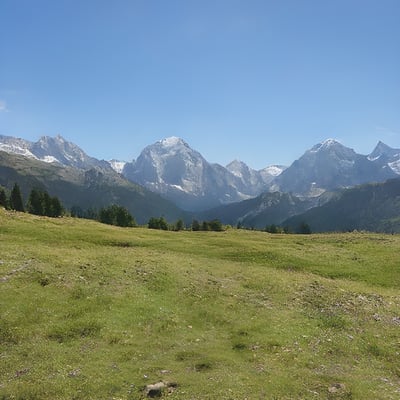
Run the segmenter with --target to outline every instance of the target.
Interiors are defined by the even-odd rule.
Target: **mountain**
[[[180,218],[189,219],[186,214],[171,202],[144,188],[129,181],[111,169],[90,168],[85,170],[62,165],[58,163],[46,163],[35,158],[12,154],[0,151],[0,185],[10,190],[16,181],[19,185],[25,200],[32,188],[35,188],[48,191],[51,196],[57,196],[67,209],[77,206],[83,209],[100,208],[114,203],[125,207],[132,213],[139,224],[144,224],[153,216],[163,216],[170,221],[174,221]]]
[[[234,160],[226,166],[226,169],[232,173],[238,180],[238,186],[240,186],[242,192],[244,192],[254,196],[259,194],[263,191],[265,191],[269,184],[273,181],[275,177],[281,174],[286,167],[282,166],[274,165],[267,167],[259,171],[252,169],[243,162],[238,160]]]
[[[36,143],[8,136],[0,136],[0,150],[45,162],[49,164],[77,168],[84,171],[95,169],[106,175],[118,173],[134,183],[139,184],[173,202],[183,209],[193,212],[197,212],[254,198],[263,193],[283,192],[306,198],[319,198],[322,193],[355,186],[363,183],[382,182],[400,175],[400,150],[391,148],[380,141],[369,156],[359,154],[333,139],[329,139],[312,147],[289,167],[273,166],[257,171],[250,168],[244,162],[237,160],[231,162],[226,167],[208,162],[200,153],[193,149],[182,139],[175,137],[166,138],[146,147],[136,160],[127,163],[117,160],[101,161],[89,156],[79,147],[60,136],[53,137],[43,136]],[[256,201],[254,213],[258,213]]]
[[[379,141],[377,145],[373,151],[368,157],[369,160],[381,166],[388,165],[396,174],[400,175],[400,149],[394,149]]]
[[[254,198],[240,202],[222,206],[202,212],[195,217],[202,220],[220,219],[222,223],[236,226],[238,224],[248,228],[263,229],[268,225],[274,224],[279,225],[290,216],[302,213],[314,206],[318,202],[314,199],[301,199],[289,193],[273,192],[275,193],[264,193]]]
[[[13,154],[19,154],[29,158],[36,159],[48,163],[57,163],[66,166],[74,167],[82,169],[88,169],[96,167],[103,169],[109,169],[110,165],[105,161],[101,161],[89,156],[80,148],[71,142],[66,141],[63,137],[59,135],[55,137],[43,136],[36,142],[32,142],[22,139],[0,135],[0,151],[4,151]]]
[[[354,150],[346,147],[334,139],[329,139],[314,146],[279,175],[274,181],[272,186],[272,190],[278,190],[284,192],[291,192],[297,195],[304,196],[317,196],[325,191],[340,188],[350,187],[364,183],[375,182],[381,182],[397,176],[393,169],[386,163],[378,163],[371,160],[370,157],[355,153]]]
[[[267,170],[259,174],[240,162],[233,162],[226,168],[218,164],[212,164],[206,161],[200,153],[194,150],[182,139],[175,137],[171,137],[159,141],[145,148],[135,162],[127,163],[124,167],[122,174],[133,182],[138,183],[172,201],[185,210],[196,211],[243,200],[257,195],[268,188],[267,183],[272,174],[268,174]],[[273,172],[278,173],[276,168]]]
[[[337,193],[331,200],[319,207],[313,208],[300,215],[294,216],[283,222],[283,224],[288,226],[295,230],[303,222],[307,223],[313,232],[363,230],[392,233],[400,233],[400,178],[395,178],[382,183],[372,184],[367,184],[349,189],[345,189]]]

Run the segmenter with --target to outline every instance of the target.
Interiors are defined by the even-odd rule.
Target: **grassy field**
[[[400,236],[359,233],[316,235],[278,235],[233,229],[222,233],[204,232],[167,232],[136,228],[117,228],[90,221],[66,218],[53,219],[0,210],[0,399],[146,399],[145,386],[162,381],[171,385],[162,395],[173,399],[400,399]]]

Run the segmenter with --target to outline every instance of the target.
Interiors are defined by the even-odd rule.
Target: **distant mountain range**
[[[291,192],[297,195],[309,197],[317,196],[326,191],[346,188],[365,183],[376,182],[381,182],[399,175],[400,150],[393,149],[379,142],[374,151],[368,156],[358,154],[351,149],[332,139],[328,139],[322,143],[315,145],[274,180],[269,190],[276,190],[284,192]]]
[[[31,189],[35,188],[49,192],[53,196],[57,196],[66,208],[78,207],[83,210],[92,209],[99,209],[114,203],[125,207],[132,213],[139,224],[144,224],[153,216],[163,216],[171,222],[181,218],[189,222],[191,218],[173,203],[146,189],[129,181],[110,168],[102,169],[98,168],[82,169],[67,166],[56,163],[43,162],[31,157],[22,156],[18,154],[10,154],[0,151],[0,186],[11,189],[14,183],[19,183],[25,201]]]
[[[76,145],[65,140],[62,136],[58,135],[55,137],[43,136],[36,142],[32,142],[23,139],[0,135],[0,151],[4,151],[8,153],[20,155],[48,163],[52,163],[82,169],[98,168],[107,169],[111,167],[109,162],[105,161],[101,161],[89,156],[80,148]]]
[[[77,203],[98,206],[117,201],[130,209],[139,221],[155,215],[162,215],[173,218],[183,215],[187,222],[192,217],[219,218],[225,223],[235,224],[239,222],[245,226],[261,228],[268,224],[279,224],[316,206],[326,207],[336,195],[332,192],[368,183],[383,182],[400,176],[400,149],[393,149],[380,141],[370,155],[358,154],[335,140],[329,139],[312,147],[288,167],[280,166],[270,166],[257,172],[238,159],[225,166],[209,163],[200,153],[194,150],[182,139],[175,137],[164,139],[146,147],[135,161],[129,162],[114,160],[109,161],[99,160],[89,156],[79,147],[59,136],[40,138],[37,143],[8,136],[0,136],[0,151],[5,152],[0,159],[0,184],[10,187],[11,178],[27,179],[31,171],[31,184],[40,182],[45,187],[55,189],[54,195],[62,194],[61,198],[67,206]],[[77,184],[68,191],[63,189],[72,183]],[[72,194],[75,190],[86,195],[76,196]],[[96,198],[89,194],[96,193]]]
[[[345,189],[336,193],[330,201],[318,207],[312,208],[304,213],[292,217],[282,222],[282,226],[289,226],[294,232],[302,222],[306,222],[310,227],[313,232],[318,232],[362,230],[393,233],[400,233],[400,178],[389,180],[383,183],[371,184],[367,184],[349,189]]]

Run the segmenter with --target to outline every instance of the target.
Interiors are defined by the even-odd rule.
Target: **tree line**
[[[26,204],[24,204],[20,188],[16,182],[11,191],[9,197],[4,189],[0,187],[0,205],[7,209],[23,212],[27,212],[31,214],[52,217],[58,217],[64,215],[64,209],[60,201],[57,197],[50,196],[46,190],[32,189],[27,200]]]
[[[25,211],[32,214],[51,217],[59,217],[65,214],[65,210],[59,199],[55,196],[50,196],[47,191],[33,188],[30,193],[25,206],[24,204],[19,186],[15,183],[8,197],[5,190],[0,186],[0,206],[13,210],[24,212]],[[98,210],[91,208],[84,210],[78,206],[73,206],[70,211],[70,215],[73,217],[83,218],[96,220],[102,223],[123,227],[133,227],[137,226],[134,216],[124,207],[113,204]],[[154,229],[175,231],[179,231],[188,229],[192,231],[215,231],[219,232],[226,229],[219,220],[215,219],[208,221],[199,221],[194,219],[191,224],[187,227],[182,219],[177,220],[175,223],[169,224],[163,216],[161,217],[151,217],[146,225],[150,229]],[[264,231],[270,233],[292,233],[288,227],[281,227],[274,224],[265,226]],[[310,227],[306,222],[302,222],[293,233],[308,234],[312,233]],[[236,228],[243,229],[240,221]]]
[[[274,224],[268,225],[266,226],[265,231],[269,233],[275,234],[276,233],[283,233],[288,234],[292,233],[301,234],[311,234],[312,232],[310,226],[304,221],[302,221],[292,232],[292,229],[287,226],[282,227]]]
[[[177,220],[174,224],[169,224],[164,217],[151,217],[149,220],[147,225],[149,229],[155,229],[177,231],[185,230],[198,231],[222,231],[225,229],[221,222],[216,219],[209,221],[204,221],[200,222],[197,220],[193,220],[190,226],[186,227],[182,219]]]

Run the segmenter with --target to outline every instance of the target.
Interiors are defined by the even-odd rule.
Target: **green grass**
[[[272,235],[259,232],[232,230],[220,233],[206,232],[167,232],[136,228],[125,229],[70,218],[52,219],[0,210],[0,399],[145,399],[144,386],[161,381],[177,384],[167,397],[174,399],[395,399],[400,397],[400,257],[400,236],[359,233],[319,235]]]

